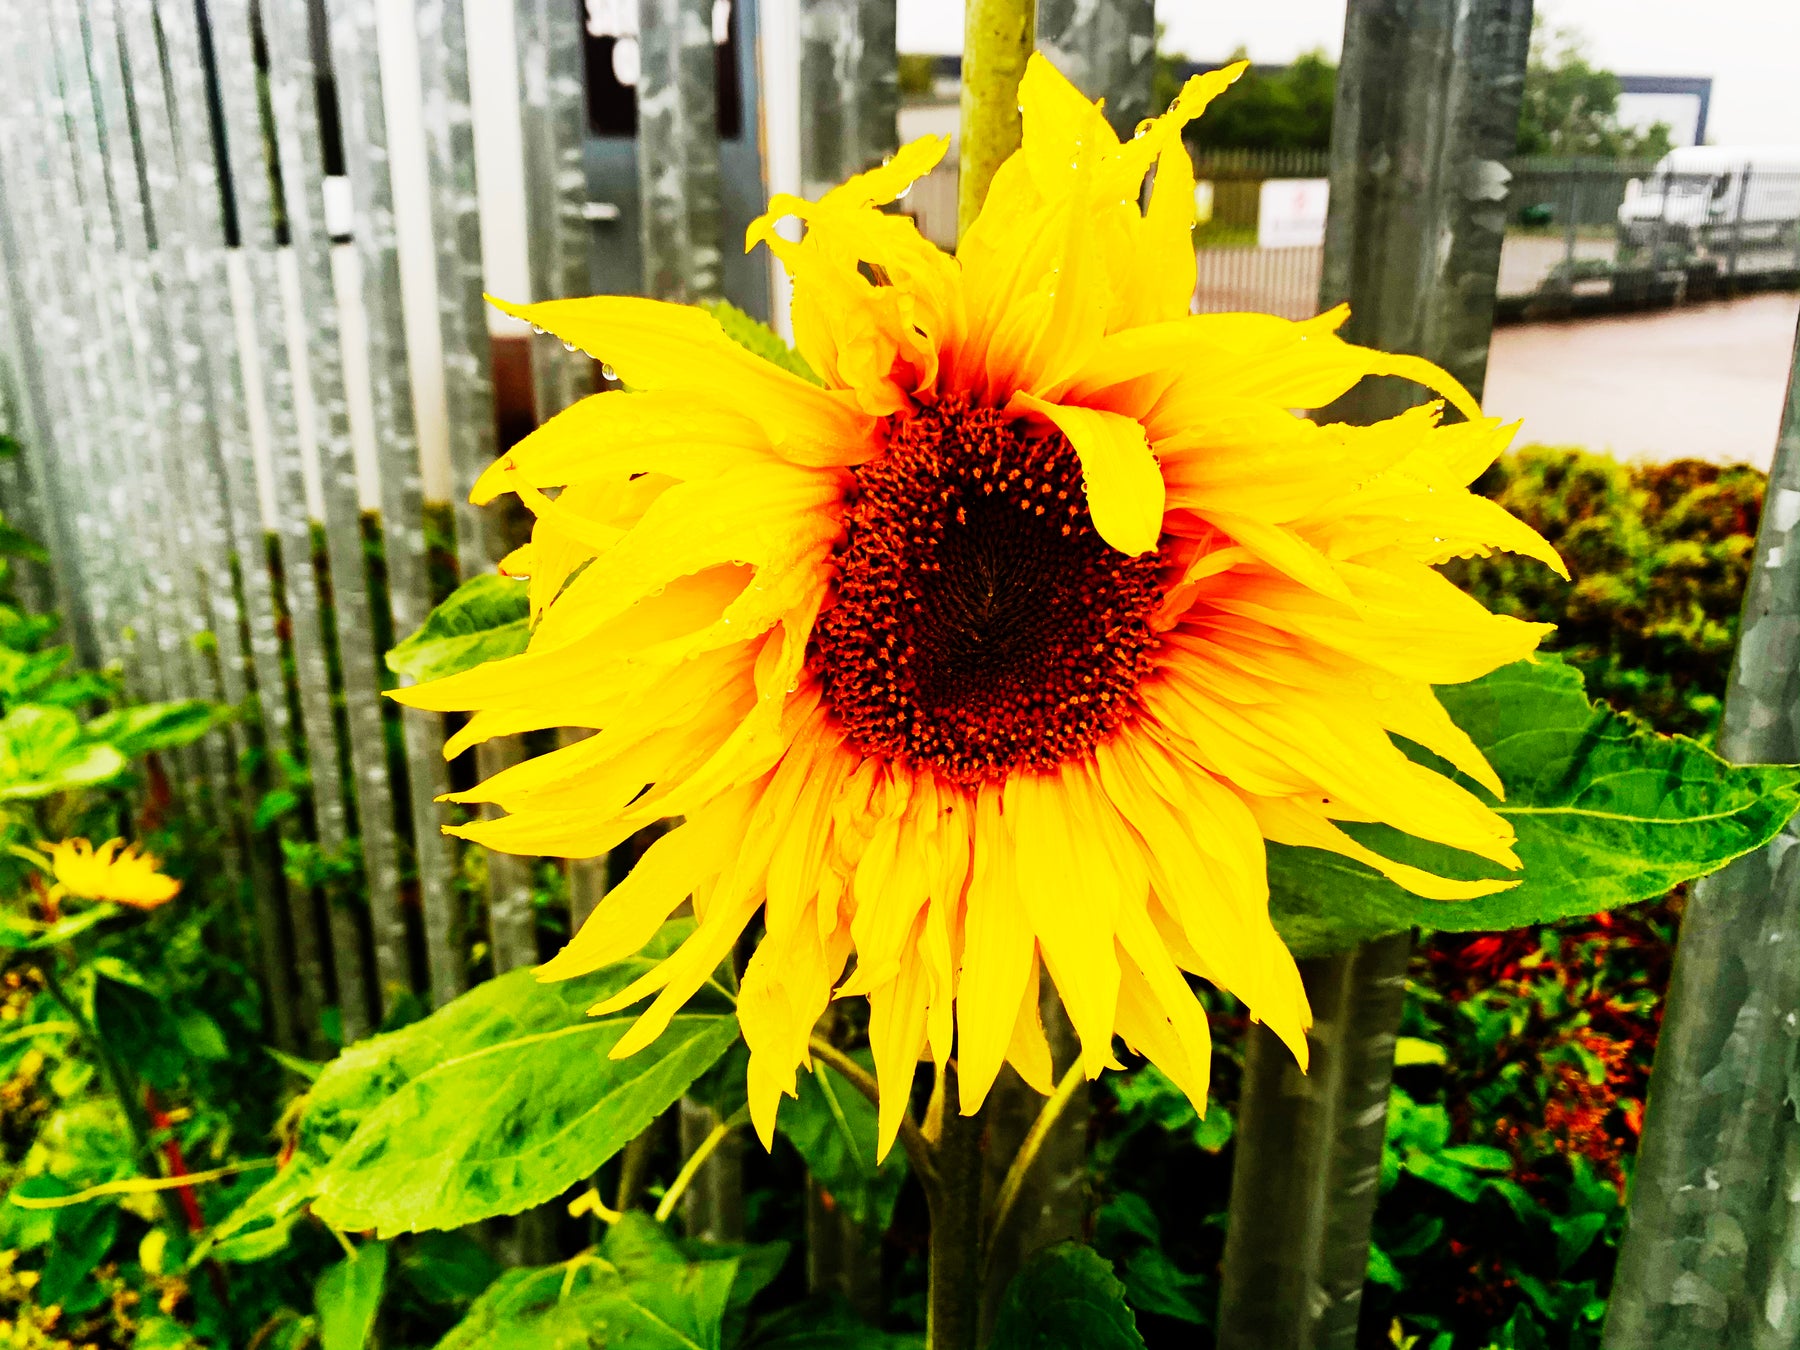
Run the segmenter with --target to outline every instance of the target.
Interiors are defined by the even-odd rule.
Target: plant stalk
[[[970,1117],[961,1114],[955,1063],[943,1068],[944,1104],[942,1131],[935,1146],[936,1185],[926,1188],[930,1208],[929,1281],[926,1350],[976,1350],[979,1340],[982,1295],[981,1242],[982,1144],[985,1127],[985,1109]]]
[[[978,216],[996,170],[1022,143],[1022,117],[1019,104],[1019,87],[1035,42],[1035,0],[967,0],[962,70],[961,131],[958,198],[958,234],[966,234]]]

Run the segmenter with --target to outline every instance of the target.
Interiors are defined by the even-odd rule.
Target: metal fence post
[[[480,219],[463,0],[421,0],[416,15],[443,363],[456,554],[465,577],[483,571],[488,562],[483,515],[468,499],[475,480],[494,458],[496,441],[492,354],[484,301]],[[451,876],[454,869],[447,839],[433,829],[443,809],[429,798],[447,787],[447,773],[437,746],[426,751],[431,728],[425,719],[408,719],[413,762],[422,764],[426,753],[434,760],[433,777],[415,779],[413,802],[418,828],[426,954],[432,1004],[440,1007],[467,987],[466,922]]]
[[[1130,138],[1138,124],[1150,115],[1155,50],[1156,22],[1154,0],[1037,0],[1037,46],[1078,89],[1091,98],[1105,97],[1107,122],[1121,138]]]
[[[1688,1345],[1773,1350],[1800,1343],[1800,1125],[1794,1117],[1796,1030],[1800,1017],[1800,823],[1790,822],[1773,842],[1698,883],[1685,912],[1652,1075],[1645,1127],[1634,1174],[1628,1226],[1617,1266],[1603,1342],[1607,1350],[1649,1350]],[[1793,762],[1800,752],[1800,539],[1800,346],[1800,333],[1753,562],[1719,743],[1720,754],[1737,763]]]
[[[641,71],[637,87],[639,187],[642,198],[644,293],[659,299],[687,302],[718,298],[720,283],[720,180],[712,0],[641,0],[639,24]]]
[[[298,278],[287,266],[298,261],[284,251],[286,218],[277,216],[302,189],[297,165],[280,178],[276,144],[266,143],[249,0],[206,0],[239,237],[239,302],[248,312],[252,346],[245,351],[245,393],[254,405],[258,391],[267,416],[276,504],[275,535],[286,599],[303,740],[319,846],[327,855],[340,856],[350,834],[343,790],[343,758],[335,723],[305,487],[300,399],[306,395],[292,364],[307,357],[305,341],[291,348],[286,317],[289,305],[299,306]],[[294,944],[303,1005],[328,990],[322,928],[345,968],[335,970],[341,1008],[367,996],[359,949],[341,922],[320,924],[316,896],[297,886],[291,893]],[[285,748],[275,731],[288,729],[278,648],[258,671],[272,748]],[[305,1008],[304,1035],[318,1036],[311,1008]],[[258,553],[244,561],[247,572],[262,564]]]
[[[1503,160],[1511,150],[1522,93],[1531,19],[1531,0],[1350,0],[1334,118],[1331,185],[1321,299],[1352,303],[1351,334],[1358,342],[1432,357],[1479,394],[1491,333],[1507,184]],[[1409,940],[1402,934],[1302,965],[1316,1017],[1311,1074],[1304,1076],[1266,1028],[1251,1028],[1222,1279],[1219,1350],[1350,1350],[1356,1343]],[[1357,388],[1330,411],[1339,420],[1365,422],[1392,415],[1424,397],[1386,381]]]
[[[898,73],[896,5],[893,0],[800,0],[800,116],[802,192],[815,199],[848,177],[875,166],[898,148]]]

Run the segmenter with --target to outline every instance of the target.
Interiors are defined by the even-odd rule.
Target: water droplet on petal
[[[574,353],[579,350],[576,344],[565,340],[562,344],[564,348],[567,352]]]
[[[607,363],[602,363],[601,372],[604,378],[614,381],[618,381],[618,375],[616,369],[611,365]]]

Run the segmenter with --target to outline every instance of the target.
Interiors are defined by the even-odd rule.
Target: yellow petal
[[[1117,550],[1135,556],[1154,550],[1160,537],[1166,494],[1160,468],[1151,452],[1143,428],[1137,422],[1117,414],[1054,404],[1020,393],[1013,397],[1010,410],[1034,412],[1052,422],[1069,440],[1081,462],[1089,509],[1097,533]]]

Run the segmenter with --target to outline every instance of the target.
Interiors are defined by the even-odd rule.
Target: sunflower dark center
[[[1148,621],[1162,594],[1156,553],[1131,558],[1107,545],[1095,531],[1087,508],[1078,456],[1061,434],[1030,434],[995,410],[949,403],[890,419],[886,452],[857,471],[858,490],[846,513],[836,598],[815,627],[813,657],[829,700],[855,744],[868,753],[893,756],[965,784],[1004,777],[1013,770],[1050,767],[1093,746],[1131,714],[1133,691],[1152,663],[1155,640]]]

